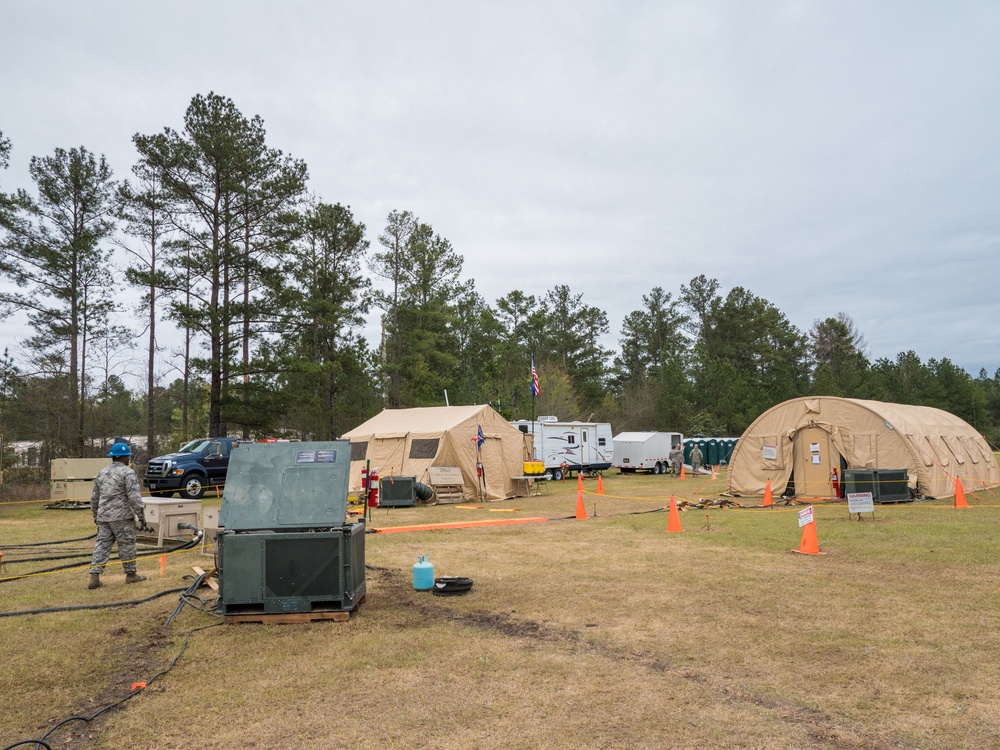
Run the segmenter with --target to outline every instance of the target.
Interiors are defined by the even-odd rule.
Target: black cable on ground
[[[6,562],[9,564],[21,564],[21,563],[80,558],[87,558],[92,557],[93,549],[72,554],[54,555],[44,557],[26,558],[11,558]],[[175,547],[152,547],[144,546],[142,547],[137,547],[137,555],[140,557],[173,551]]]
[[[6,549],[10,549],[30,547],[45,546],[60,544],[78,541],[85,541],[96,538],[97,532],[85,537],[47,542],[16,544],[4,545],[0,546],[0,552]]]
[[[84,566],[77,563],[70,563],[68,564],[7,577],[0,578],[0,583],[12,581],[36,575],[74,568],[83,568]],[[136,555],[136,560],[169,552],[175,552],[192,548],[201,542],[201,535],[197,534],[193,539],[183,544],[176,547],[142,553]]]
[[[177,615],[181,612],[184,606],[187,605],[204,613],[221,618],[221,615],[217,614],[209,603],[197,596],[196,592],[203,584],[210,573],[203,573],[196,578],[191,585],[181,591],[178,604],[174,611],[165,621],[164,626],[169,626]],[[197,600],[197,604],[191,600]]]
[[[34,744],[51,750],[51,746],[45,741],[51,734],[63,726],[74,721],[82,721],[88,723],[105,713],[125,703],[140,693],[144,688],[137,688],[121,699],[108,705],[89,716],[73,716],[58,723],[45,732],[39,739],[22,740],[7,746],[1,750],[7,750],[22,745]],[[192,629],[187,634],[179,652],[166,668],[146,681],[146,687],[152,684],[156,679],[167,674],[175,665],[186,649],[193,633],[222,625],[222,623],[214,623],[212,624]]]
[[[169,594],[186,591],[186,586],[164,590],[142,599],[117,602],[85,605],[69,605],[58,607],[20,611],[0,612],[0,618],[24,615],[41,614],[69,611],[91,610],[141,604]]]

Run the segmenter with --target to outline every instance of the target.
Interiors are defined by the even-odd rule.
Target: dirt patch
[[[784,722],[804,727],[817,746],[840,750],[900,750],[910,746],[901,742],[888,741],[866,734],[863,728],[837,719],[820,710],[782,699],[777,699],[727,684],[728,679],[715,677],[686,668],[679,668],[661,659],[658,655],[599,642],[572,630],[517,617],[517,610],[498,612],[459,612],[449,609],[444,601],[437,597],[428,598],[415,592],[404,572],[379,568],[379,587],[384,587],[386,596],[405,606],[414,608],[424,618],[435,618],[503,636],[559,645],[598,654],[604,658],[666,674],[691,682],[700,695],[709,690],[729,701],[742,703],[772,711]],[[600,627],[598,623],[585,623],[586,628]]]
[[[107,633],[107,637],[121,643],[124,654],[123,667],[109,676],[107,687],[98,695],[68,709],[65,717],[57,720],[38,733],[39,737],[61,721],[69,721],[66,725],[55,730],[46,741],[54,750],[82,750],[98,737],[104,722],[118,710],[118,705],[95,716],[104,709],[123,700],[133,693],[132,686],[134,682],[148,679],[167,663],[160,656],[173,640],[173,635],[160,624],[153,624],[148,621],[113,627]]]

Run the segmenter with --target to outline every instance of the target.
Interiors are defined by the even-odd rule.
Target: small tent
[[[988,443],[968,423],[949,413],[936,408],[833,397],[805,397],[782,402],[762,414],[746,430],[733,451],[729,469],[728,490],[735,495],[762,495],[769,480],[774,493],[783,492],[791,479],[797,496],[826,497],[833,496],[833,471],[845,469],[906,469],[910,487],[926,497],[942,497],[954,494],[956,477],[969,489],[982,489],[1000,484],[1000,471]]]
[[[418,482],[430,484],[429,467],[457,467],[461,471],[465,498],[479,499],[481,487],[483,500],[496,500],[517,496],[518,484],[511,478],[523,475],[523,462],[530,453],[530,438],[513,427],[488,405],[473,405],[398,409],[388,409],[341,436],[351,441],[351,487],[356,490],[361,486],[361,471],[367,463],[382,476],[414,476]],[[477,475],[477,461],[481,461],[483,468],[482,484]],[[478,446],[481,427],[482,444]]]

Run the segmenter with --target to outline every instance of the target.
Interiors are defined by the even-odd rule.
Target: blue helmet
[[[114,458],[131,456],[131,451],[129,445],[125,443],[116,443],[111,448],[107,456]]]

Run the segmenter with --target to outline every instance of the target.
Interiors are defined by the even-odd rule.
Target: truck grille
[[[147,477],[152,478],[162,478],[166,476],[168,462],[164,461],[150,461],[147,467]]]

